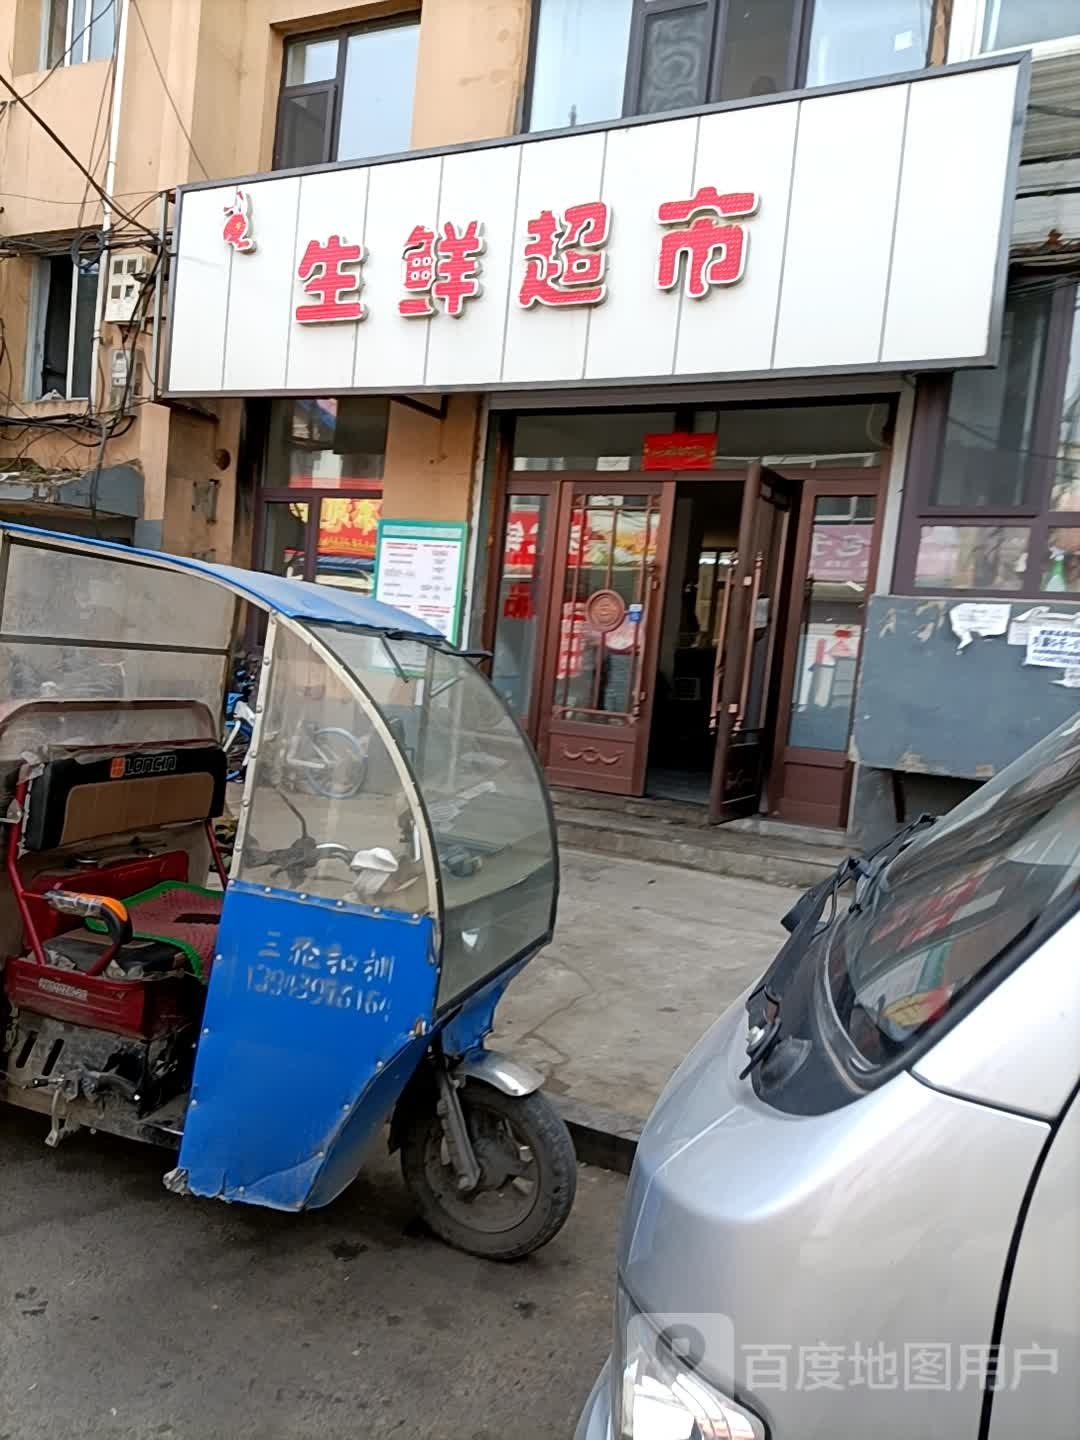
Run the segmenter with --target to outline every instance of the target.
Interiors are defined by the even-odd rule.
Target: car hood
[[[845,1425],[837,1430],[834,1388],[799,1385],[807,1347],[842,1353],[848,1371],[859,1346],[880,1345],[903,1366],[904,1346],[922,1340],[974,1344],[989,1338],[1007,1247],[1028,1177],[1047,1132],[1043,1124],[935,1092],[905,1072],[832,1113],[810,1116],[781,1113],[763,1102],[739,1072],[747,1061],[744,996],[711,1028],[670,1081],[641,1137],[625,1208],[618,1255],[623,1281],[637,1305],[657,1317],[707,1317],[698,1328],[716,1339],[700,1368],[715,1383],[732,1386],[772,1423],[776,1437],[850,1434],[909,1437],[912,1422],[933,1425],[933,1433],[974,1433],[978,1422],[978,1388],[905,1396],[893,1427],[883,1414],[881,1391],[863,1386],[844,1394]],[[771,1350],[776,1380],[784,1361],[783,1385],[764,1389],[760,1382],[762,1348]]]

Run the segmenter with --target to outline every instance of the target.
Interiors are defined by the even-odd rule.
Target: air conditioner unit
[[[104,316],[105,322],[128,324],[134,319],[146,277],[150,273],[151,257],[148,251],[141,249],[125,249],[108,253],[107,291]]]

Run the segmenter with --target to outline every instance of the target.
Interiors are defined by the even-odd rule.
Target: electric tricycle
[[[171,1192],[291,1210],[327,1205],[347,1187],[385,1125],[423,1219],[444,1240],[480,1256],[514,1260],[552,1239],[571,1210],[577,1172],[570,1137],[531,1069],[484,1047],[506,984],[552,937],[559,867],[550,802],[530,746],[499,696],[471,660],[419,619],[345,590],[12,525],[0,527],[0,777],[7,830],[0,913],[0,1097],[45,1116],[52,1147],[81,1129],[136,1138],[177,1151],[164,1183]],[[255,624],[265,624],[249,755],[242,788],[231,784],[218,724],[234,642]],[[295,763],[296,737],[313,729],[352,735],[366,756],[364,786],[311,785]],[[239,820],[228,874],[213,832],[228,795]]]

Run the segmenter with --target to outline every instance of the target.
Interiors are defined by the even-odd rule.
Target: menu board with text
[[[466,524],[458,522],[436,522],[381,519],[379,523],[376,556],[375,599],[402,610],[434,627],[454,644],[458,643],[465,558]]]

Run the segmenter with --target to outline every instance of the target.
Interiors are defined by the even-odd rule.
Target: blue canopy
[[[308,622],[322,622],[396,631],[420,637],[442,639],[440,631],[415,617],[356,592],[182,556],[141,549],[116,541],[78,536],[28,526],[0,523],[0,533],[36,542],[61,542],[67,547],[102,554],[123,561],[163,565],[221,582],[236,594],[290,618]]]

